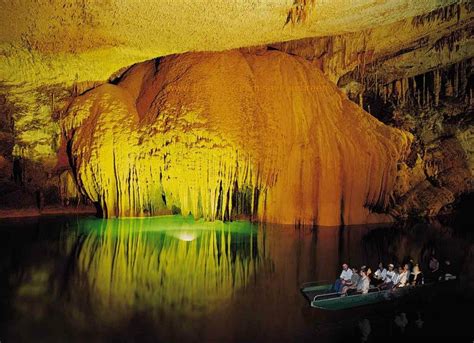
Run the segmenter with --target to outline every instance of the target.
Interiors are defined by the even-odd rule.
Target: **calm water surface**
[[[471,323],[472,316],[462,310],[472,310],[472,291],[474,247],[470,228],[455,222],[450,224],[436,222],[379,227],[360,226],[341,228],[298,228],[290,226],[253,224],[248,222],[207,223],[177,216],[159,218],[106,220],[87,217],[46,217],[34,219],[0,220],[0,274],[1,342],[76,341],[198,342],[203,341],[234,342],[274,342],[289,341],[336,342],[349,339],[356,341],[378,341],[386,336],[396,339],[407,336],[464,336],[469,343],[474,339]],[[310,309],[299,291],[299,286],[306,281],[335,279],[343,262],[359,266],[363,264],[375,267],[379,260],[396,263],[410,257],[424,265],[433,249],[441,260],[450,259],[456,272],[463,276],[459,284],[447,290],[399,302],[331,313]]]

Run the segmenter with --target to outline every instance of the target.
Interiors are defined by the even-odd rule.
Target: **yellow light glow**
[[[63,121],[63,128],[72,144],[72,155],[82,191],[102,206],[106,217],[159,215],[179,208],[182,214],[210,220],[231,218],[244,214],[269,222],[329,225],[365,223],[371,220],[370,206],[387,207],[396,179],[398,162],[408,152],[412,136],[408,133],[386,126],[351,102],[317,69],[305,60],[274,51],[256,54],[231,51],[222,53],[198,53],[173,56],[138,64],[125,73],[118,85],[108,84],[98,87],[75,99]]]

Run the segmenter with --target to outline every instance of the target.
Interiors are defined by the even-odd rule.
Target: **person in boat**
[[[405,264],[403,268],[400,265],[399,269],[399,273],[396,282],[394,282],[394,288],[399,288],[404,287],[407,285],[408,279],[408,272],[409,268],[408,264]]]
[[[367,275],[369,278],[370,281],[371,279],[373,275],[372,276],[372,271],[370,267],[365,266],[367,265],[362,265],[364,266],[361,266],[360,270],[365,270]]]
[[[349,268],[348,264],[344,263],[342,266],[342,271],[340,275],[339,279],[337,279],[334,285],[334,290],[339,293],[341,292],[343,287],[347,284],[350,284],[352,275],[353,273],[351,269]]]
[[[394,269],[394,265],[393,264],[389,264],[388,267],[388,271],[386,272],[386,276],[384,281],[380,286],[381,289],[390,289],[393,287],[394,283],[394,281],[396,281],[397,274]]]
[[[372,271],[370,267],[366,267],[366,271],[368,278],[369,276],[369,282],[373,276],[373,275]]]
[[[413,259],[411,257],[407,257],[404,259],[404,263],[403,261],[402,265],[405,269],[405,265],[409,266],[408,267],[408,274],[410,275],[411,271],[412,272],[414,265],[415,264]]]
[[[357,285],[357,292],[359,292],[363,294],[367,294],[369,290],[370,286],[370,280],[367,274],[367,270],[361,268],[360,273],[360,277],[359,281]]]
[[[449,260],[446,260],[444,263],[441,279],[446,280],[452,280],[456,279],[456,277],[453,272],[451,264]]]
[[[394,267],[393,271],[394,273],[393,277],[392,278],[392,283],[391,288],[394,288],[398,284],[400,275],[399,270],[400,272],[400,267]]]
[[[352,287],[347,288],[345,293],[342,293],[342,296],[348,295],[352,295],[356,293],[360,293],[364,294],[368,293],[370,286],[370,280],[367,274],[367,270],[363,267],[361,267],[359,274],[359,278],[357,284]]]
[[[414,285],[412,286],[423,284],[423,275],[420,269],[418,264],[415,264],[409,278],[409,284]]]
[[[373,278],[375,282],[376,285],[380,284],[384,282],[386,278],[387,271],[384,266],[382,262],[380,262],[378,266],[378,268],[375,272]]]
[[[439,278],[440,270],[439,272],[439,267],[440,267],[438,259],[434,256],[436,255],[431,255],[429,263],[429,276],[428,276],[430,280],[435,280],[436,282]]]
[[[346,283],[343,287],[341,291],[342,294],[345,294],[350,290],[356,289],[359,281],[360,280],[360,276],[359,271],[357,267],[353,267],[352,269],[353,273],[352,274],[351,281]]]

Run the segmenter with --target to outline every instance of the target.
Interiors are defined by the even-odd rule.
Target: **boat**
[[[378,287],[371,286],[367,294],[357,293],[349,295],[344,295],[334,291],[333,285],[323,282],[311,282],[303,284],[300,289],[301,292],[312,308],[334,311],[348,309],[368,305],[386,302],[401,298],[407,295],[427,288],[436,285],[443,285],[450,284],[457,280],[453,279],[452,280],[440,281],[427,284],[390,289],[382,289]]]

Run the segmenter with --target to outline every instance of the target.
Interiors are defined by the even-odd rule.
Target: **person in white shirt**
[[[382,262],[380,262],[378,266],[378,268],[374,274],[374,278],[376,282],[376,284],[378,284],[382,282],[385,282],[387,271],[384,267]]]
[[[349,289],[356,289],[359,281],[360,279],[360,275],[358,271],[358,268],[354,267],[352,269],[352,275],[350,283],[346,282],[344,286],[342,288],[341,292],[343,295],[347,293]]]
[[[395,272],[393,263],[388,265],[388,270],[386,273],[386,275],[384,283],[380,286],[380,288],[385,289],[391,289],[397,280],[398,278],[398,274]]]
[[[366,270],[361,268],[360,274],[361,278],[359,280],[357,287],[357,291],[362,293],[363,294],[367,294],[369,290],[370,286],[370,280],[368,276],[367,277],[367,272]]]
[[[398,281],[394,283],[394,287],[399,287],[397,288],[405,287],[407,283],[408,277],[408,271],[409,267],[407,264],[403,267],[405,268],[399,267],[399,274],[397,280]]]
[[[339,293],[341,292],[343,287],[351,282],[352,274],[353,274],[351,269],[349,268],[348,264],[344,263],[342,266],[342,271],[338,280],[337,279],[334,286],[334,290]]]

